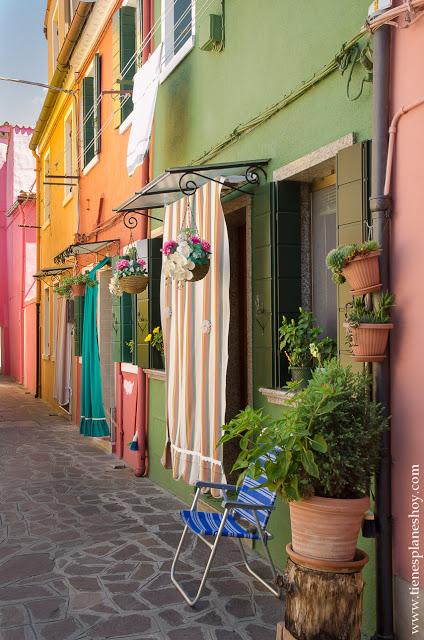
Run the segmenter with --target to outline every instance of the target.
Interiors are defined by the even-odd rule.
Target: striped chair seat
[[[183,522],[189,527],[193,533],[203,535],[216,536],[223,517],[221,513],[214,513],[184,510],[180,512]],[[231,514],[229,514],[221,534],[222,536],[238,538],[259,539],[259,535],[255,532],[246,530]]]

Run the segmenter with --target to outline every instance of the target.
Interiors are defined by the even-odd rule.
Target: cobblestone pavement
[[[282,617],[281,603],[246,575],[235,542],[225,539],[214,565],[205,595],[193,610],[184,603],[170,581],[170,566],[181,530],[178,512],[183,503],[147,479],[136,479],[130,469],[112,469],[117,460],[77,433],[77,429],[16,385],[0,378],[0,640],[64,640],[112,638],[162,640],[274,640],[276,624]],[[200,541],[188,549],[183,559],[182,578],[192,592],[208,550]],[[256,561],[256,569],[266,571],[262,562]]]

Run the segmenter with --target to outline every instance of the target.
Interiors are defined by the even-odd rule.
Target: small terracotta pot
[[[370,505],[369,497],[354,499],[342,499],[324,498],[314,496],[308,499],[289,502],[292,534],[292,547],[294,552],[310,558],[339,562],[344,561],[352,561],[355,556],[357,540],[364,516]]]
[[[358,296],[377,291],[381,289],[379,266],[379,261],[378,259],[381,254],[381,250],[377,250],[367,254],[357,256],[346,265],[343,270],[343,275],[352,287],[352,296]]]
[[[76,284],[72,285],[72,296],[75,297],[79,296],[83,296],[85,295],[85,291],[86,285],[84,284]]]
[[[355,327],[350,327],[348,323],[344,323],[344,326],[351,335],[352,360],[359,362],[381,362],[386,358],[385,353],[390,331],[394,325],[390,323],[375,324],[371,323],[363,323]]]

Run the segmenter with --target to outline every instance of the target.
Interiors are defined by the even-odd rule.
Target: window
[[[73,174],[73,155],[72,151],[73,137],[73,115],[71,110],[67,116],[65,121],[64,132],[64,169],[65,178],[64,195],[65,199],[72,195],[72,187],[70,178]]]
[[[51,210],[51,189],[50,184],[43,184],[43,201],[44,221],[44,225],[50,224]],[[50,152],[47,152],[44,159],[44,182],[48,182],[50,181],[48,177],[50,173]]]
[[[45,287],[44,291],[43,308],[43,356],[47,358],[50,354],[50,291],[49,287]]]
[[[195,21],[194,0],[162,0],[162,38],[164,46],[163,78],[166,77],[194,46],[194,27]]]
[[[52,296],[52,319],[53,337],[52,352],[52,356],[55,357],[56,355],[57,335],[58,305],[57,293],[53,291]]]
[[[96,54],[90,69],[83,79],[82,92],[82,118],[83,124],[82,129],[83,141],[83,157],[84,167],[86,167],[100,151],[101,141],[101,56]]]
[[[136,72],[136,27],[137,13],[136,6],[132,6],[128,5],[122,7],[114,14],[112,26],[113,32],[112,40],[113,58],[113,69],[114,91],[120,91],[131,90],[133,85],[133,79]],[[114,124],[115,128],[119,127],[124,120],[129,116],[133,109],[133,105],[130,94],[117,95],[114,106],[115,115],[114,120]]]
[[[58,8],[58,4],[56,4],[55,10],[53,14],[52,23],[52,33],[51,37],[52,47],[52,68],[54,72],[54,68],[55,69],[59,52],[59,31]]]

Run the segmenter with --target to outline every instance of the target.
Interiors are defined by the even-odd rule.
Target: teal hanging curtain
[[[105,257],[89,274],[89,278],[96,282],[94,286],[86,286],[83,325],[82,358],[81,416],[80,433],[85,436],[100,437],[110,435],[109,427],[105,418],[103,403],[97,327],[97,309],[98,285],[96,279],[96,272],[111,261]]]

